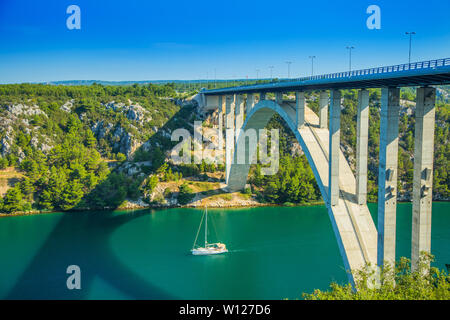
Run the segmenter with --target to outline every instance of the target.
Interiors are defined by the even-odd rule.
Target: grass
[[[12,187],[23,178],[23,174],[22,174],[13,167],[8,167],[8,168],[1,170],[0,171],[0,197],[4,195],[7,191],[8,189]]]

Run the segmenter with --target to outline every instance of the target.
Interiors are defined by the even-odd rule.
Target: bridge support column
[[[204,108],[206,105],[206,103],[207,99],[205,94],[201,93],[199,93],[199,106],[200,108]]]
[[[223,103],[224,101],[223,96],[219,96],[218,113],[218,129],[220,133],[223,129]]]
[[[413,191],[412,239],[412,251],[411,255],[412,269],[417,271],[420,254],[423,251],[430,252],[431,248],[431,227],[432,205],[433,160],[434,150],[435,107],[436,88],[417,88],[415,119],[415,139]]]
[[[296,117],[297,127],[298,129],[302,127],[304,125],[305,121],[305,93],[303,92],[296,92]]]
[[[254,95],[249,93],[248,95],[247,93],[246,108],[246,114],[248,114],[251,110],[255,104],[255,97]]]
[[[223,105],[225,101],[224,96],[219,96],[218,115],[218,148],[219,152],[216,154],[218,154],[218,158],[217,160],[219,164],[222,164],[224,160],[223,153]]]
[[[243,95],[240,94],[236,96],[235,105],[235,131],[236,129],[235,136],[235,141],[237,144],[238,137],[241,129],[244,122],[244,104],[245,100]]]
[[[282,104],[283,98],[283,93],[279,92],[277,92],[276,95],[275,102],[280,105]]]
[[[266,99],[266,95],[263,91],[262,93],[261,91],[259,101],[265,100]]]
[[[327,91],[322,91],[320,92],[319,101],[319,124],[320,128],[327,128],[328,116],[328,112],[329,96]]]
[[[231,168],[233,152],[235,143],[234,134],[234,113],[233,107],[235,96],[226,96],[226,135],[225,166],[226,164],[226,183],[228,184],[230,170]]]
[[[368,130],[369,108],[369,90],[360,90],[358,96],[357,123],[357,138],[356,161],[356,193],[358,205],[366,204],[367,196],[367,170]]]
[[[329,188],[328,195],[330,203],[333,206],[338,204],[339,198],[339,166],[340,144],[340,124],[341,102],[341,92],[338,90],[332,90],[331,93],[330,124],[329,137],[329,182],[328,180]]]
[[[395,262],[396,226],[396,208],[398,157],[398,130],[400,95],[400,88],[382,88],[381,103],[380,128],[379,167],[378,190],[378,248],[377,263],[380,267],[386,261],[392,266]]]

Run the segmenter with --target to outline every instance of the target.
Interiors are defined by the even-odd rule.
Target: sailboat
[[[199,228],[196,237],[194,241],[193,247],[191,251],[193,255],[208,255],[219,254],[228,252],[224,243],[208,243],[207,237],[208,231],[207,219],[208,217],[207,207],[205,207],[205,211],[200,222]],[[204,218],[205,220],[205,236],[204,247],[196,246],[197,239],[200,231],[203,220]]]

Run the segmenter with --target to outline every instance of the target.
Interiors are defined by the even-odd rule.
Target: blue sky
[[[255,78],[257,68],[261,77],[269,77],[271,65],[275,76],[287,77],[287,61],[292,61],[291,76],[305,76],[311,73],[309,55],[315,55],[315,75],[348,70],[348,45],[353,45],[353,69],[407,62],[409,41],[404,31],[417,31],[413,39],[412,61],[450,57],[450,1],[446,0],[376,0],[335,0],[221,1],[202,1],[72,0],[0,0],[0,83],[14,83],[65,80],[104,80],[213,79],[215,69],[217,79]],[[81,8],[81,30],[68,30],[66,26],[66,9],[73,3]],[[374,4],[381,8],[381,30],[370,30],[366,27],[367,7]]]

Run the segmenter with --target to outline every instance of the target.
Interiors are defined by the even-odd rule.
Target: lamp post
[[[269,66],[270,72],[270,76],[272,82],[273,80],[273,70],[274,66]]]
[[[316,57],[317,56],[309,56],[309,57],[311,60],[311,76],[312,76],[314,75],[313,62]]]
[[[256,73],[257,77],[256,76],[257,79],[255,80],[259,81],[259,73],[260,69],[256,69]]]
[[[293,63],[290,61],[286,61],[286,63],[288,67],[288,79],[290,79],[290,65]]]
[[[411,49],[412,39],[412,35],[414,35],[417,33],[413,32],[407,32],[404,34],[409,35],[409,61],[408,59],[409,63],[408,61],[409,65],[411,62]]]
[[[345,48],[349,50],[349,70],[351,73],[351,64],[352,50],[355,48],[352,46],[348,46]]]

